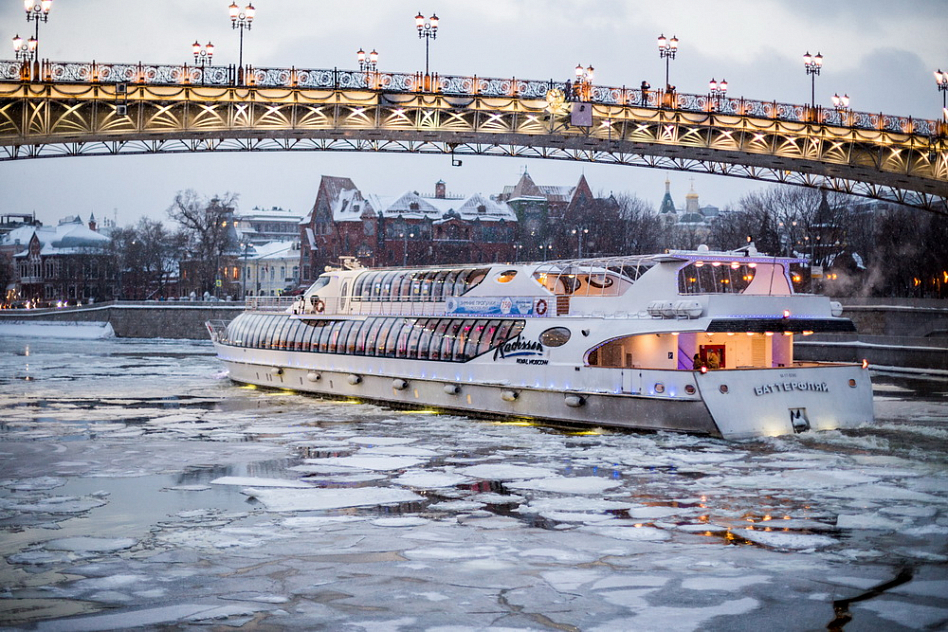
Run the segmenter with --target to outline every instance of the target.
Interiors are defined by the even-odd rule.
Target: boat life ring
[[[543,316],[547,311],[548,306],[546,300],[541,299],[536,302],[536,314]]]
[[[321,299],[317,298],[313,303],[314,309],[317,313],[323,313],[325,310],[325,302]]]

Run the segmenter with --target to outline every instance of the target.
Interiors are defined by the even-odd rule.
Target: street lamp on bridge
[[[425,64],[425,76],[429,76],[429,44],[431,40],[436,39],[439,22],[439,18],[434,13],[427,21],[420,11],[415,17],[419,38],[425,40],[426,59]]]
[[[665,38],[662,33],[658,39],[658,45],[660,57],[666,60],[666,92],[671,92],[675,89],[671,85],[669,80],[670,64],[670,60],[674,59],[677,53],[679,41],[675,35],[670,39]]]
[[[369,53],[367,55],[361,47],[357,53],[357,59],[359,66],[360,72],[373,72],[377,71],[377,65],[379,53],[374,49]]]
[[[204,83],[205,73],[205,68],[211,65],[214,51],[213,43],[209,42],[203,48],[197,40],[193,43],[192,47],[195,65],[201,67],[202,71],[201,72],[202,84]]]
[[[17,60],[28,62],[32,61],[36,53],[37,47],[37,41],[33,36],[27,41],[25,41],[17,34],[13,39],[13,47],[15,54]]]
[[[255,16],[255,8],[249,3],[242,11],[235,1],[229,7],[229,13],[232,24],[232,29],[240,29],[239,57],[238,76],[237,78],[238,84],[242,84],[244,72],[242,59],[243,51],[243,46],[244,30],[250,30]]]
[[[804,56],[804,62],[807,75],[811,76],[811,109],[815,110],[815,77],[820,74],[822,66],[823,58],[819,51],[815,56],[811,56],[808,51]]]
[[[728,82],[723,78],[719,84],[714,78],[712,78],[709,83],[709,95],[711,103],[715,108],[718,107],[720,99],[725,98],[728,87]]]
[[[948,103],[946,103],[946,95],[948,95],[948,72],[943,72],[939,69],[934,73],[936,82],[937,88],[943,95],[943,119],[948,123]]]
[[[575,69],[576,81],[574,85],[574,97],[581,101],[587,101],[591,100],[592,94],[592,84],[594,77],[594,69],[591,65],[584,69],[580,63]]]
[[[38,35],[39,21],[47,22],[52,3],[52,0],[24,0],[24,7],[26,14],[26,18],[28,22],[35,22],[35,29],[34,40],[38,43]],[[38,44],[33,48],[38,58]]]

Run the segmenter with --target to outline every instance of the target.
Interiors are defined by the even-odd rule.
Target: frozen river
[[[226,379],[208,343],[128,340],[71,341],[0,337],[0,627],[31,630],[202,629],[369,631],[563,630],[945,630],[948,618],[948,382],[875,377],[877,425],[870,428],[738,443],[669,434],[571,432],[518,423],[500,423],[239,387]]]

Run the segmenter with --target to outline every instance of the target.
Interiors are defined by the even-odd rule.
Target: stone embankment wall
[[[932,299],[839,299],[844,306],[843,316],[854,321],[858,334],[815,334],[806,338],[798,337],[795,343],[795,357],[805,360],[856,362],[866,359],[872,365],[878,367],[904,367],[925,370],[948,371],[948,301]]]
[[[232,320],[245,308],[242,302],[185,302],[181,303],[161,302],[111,302],[101,304],[61,309],[15,310],[0,310],[0,319],[23,322],[47,321],[64,322],[89,322],[94,321],[111,323],[117,337],[146,338],[210,339],[205,323],[209,320]]]

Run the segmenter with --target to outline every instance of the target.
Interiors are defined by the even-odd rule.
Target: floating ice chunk
[[[889,589],[890,593],[927,597],[944,598],[948,593],[948,580],[912,580],[911,582]]]
[[[416,442],[415,438],[370,436],[357,436],[346,439],[350,443],[360,445],[383,446],[401,445]]]
[[[292,517],[284,519],[281,524],[290,529],[298,531],[302,530],[307,531],[314,530],[318,530],[328,526],[332,526],[343,523],[356,522],[363,522],[369,519],[361,516],[315,516],[313,517]]]
[[[508,488],[571,494],[590,495],[599,494],[606,490],[621,486],[622,482],[595,476],[587,476],[585,477],[553,477],[507,484]]]
[[[854,611],[854,618],[859,618],[858,610],[865,609],[874,612],[881,618],[894,622],[903,626],[907,629],[933,629],[936,625],[944,623],[948,618],[948,609],[935,607],[915,603],[882,598],[879,598],[855,604],[850,608]]]
[[[57,496],[38,500],[34,502],[18,503],[12,503],[8,508],[20,512],[29,513],[74,514],[82,513],[107,504],[107,501],[97,498],[89,497]]]
[[[511,529],[525,527],[522,522],[513,518],[498,516],[484,512],[489,514],[489,517],[459,517],[459,522],[465,525],[490,530]]]
[[[856,529],[875,530],[896,530],[901,527],[904,523],[878,515],[854,514],[840,514],[837,519],[837,527],[840,529],[847,529],[852,530]]]
[[[361,488],[287,490],[277,489],[265,489],[247,488],[240,492],[259,500],[265,505],[267,511],[277,512],[315,511],[348,507],[369,506],[420,501],[421,497],[407,490],[387,488],[365,487]]]
[[[677,525],[675,529],[687,533],[697,533],[701,534],[706,533],[710,533],[715,534],[729,531],[727,526],[710,523],[699,523],[695,524]]]
[[[163,488],[162,491],[190,491],[197,492],[206,491],[212,489],[210,485],[196,484],[192,484],[190,485],[181,485],[170,487]]]
[[[431,522],[427,519],[419,517],[402,517],[400,518],[383,518],[372,521],[371,524],[382,527],[411,527],[424,525]]]
[[[920,506],[899,505],[895,506],[882,507],[879,511],[886,514],[910,517],[915,518],[929,518],[934,517],[937,513],[937,508],[929,506]]]
[[[942,503],[943,499],[935,495],[905,489],[891,485],[875,484],[877,485],[863,485],[837,490],[830,490],[824,493],[833,497],[866,500],[877,500],[888,504],[894,501],[914,501],[922,503]]]
[[[404,556],[410,559],[417,560],[466,560],[484,558],[495,558],[498,552],[497,548],[489,546],[456,546],[452,547],[430,547],[413,549],[409,549],[403,552]]]
[[[425,460],[411,457],[385,456],[358,456],[336,457],[328,457],[321,460],[326,464],[358,469],[363,469],[373,471],[389,471],[406,469],[424,463]]]
[[[682,588],[689,590],[712,590],[736,592],[741,591],[747,587],[763,583],[769,583],[773,578],[766,575],[746,575],[744,576],[707,576],[689,577],[682,580]]]
[[[485,506],[484,503],[461,500],[457,500],[455,501],[445,501],[429,505],[428,509],[440,511],[457,512],[468,512],[477,510]]]
[[[642,575],[637,574],[632,576],[611,575],[595,583],[592,587],[595,590],[605,590],[617,588],[638,587],[661,587],[668,583],[669,577]]]
[[[908,528],[901,531],[902,534],[914,537],[941,536],[948,535],[948,526],[944,526],[935,524],[930,524]]]
[[[12,564],[35,565],[40,565],[54,563],[59,563],[68,561],[69,557],[66,552],[59,552],[55,553],[48,551],[37,549],[32,549],[10,555],[6,558],[8,562]]]
[[[0,486],[15,491],[39,491],[53,489],[65,485],[66,480],[61,478],[46,476],[34,478],[5,480],[0,482]]]
[[[404,474],[392,480],[393,483],[404,486],[409,487],[432,489],[452,487],[471,481],[467,477],[454,474],[420,471],[409,471]]]
[[[534,499],[526,506],[519,507],[517,511],[525,513],[540,513],[546,511],[593,512],[619,511],[635,507],[634,503],[607,500],[595,498],[571,497]]]
[[[438,456],[440,453],[432,449],[410,446],[396,445],[394,446],[366,447],[359,450],[358,455],[383,455],[406,456],[429,458]]]
[[[462,474],[478,479],[491,480],[522,480],[554,476],[554,472],[548,469],[530,466],[499,464],[481,464],[459,469]]]
[[[575,591],[581,586],[598,580],[604,575],[600,572],[591,570],[574,569],[576,570],[564,570],[552,571],[541,573],[541,577],[556,590],[561,591]]]
[[[263,487],[288,488],[312,488],[313,486],[302,481],[283,479],[263,478],[226,476],[212,480],[210,484],[225,485],[233,485],[258,488]]]
[[[653,506],[648,506],[644,507],[635,507],[628,510],[630,518],[641,520],[653,520],[680,515],[683,513],[690,513],[694,510],[684,508]]]
[[[132,538],[117,538],[113,539],[89,537],[73,537],[54,540],[45,543],[45,548],[52,550],[58,550],[76,552],[91,552],[95,553],[112,552],[130,548],[139,542]]]
[[[754,529],[740,529],[732,532],[736,535],[748,541],[764,546],[780,550],[796,550],[821,549],[838,544],[837,540],[829,536],[792,533],[780,531],[765,531]]]
[[[722,616],[737,616],[746,614],[757,608],[759,604],[757,600],[750,598],[729,601],[713,606],[703,607],[680,608],[664,606],[659,607],[649,606],[642,597],[648,591],[619,591],[615,593],[604,593],[608,600],[618,605],[630,607],[636,611],[636,617],[626,617],[619,621],[609,622],[602,626],[589,628],[589,632],[605,632],[620,629],[649,630],[660,630],[664,632],[689,632],[706,629],[705,623],[712,618]],[[623,592],[631,593],[623,596]]]
[[[614,519],[614,516],[603,514],[596,514],[576,512],[563,512],[552,511],[548,512],[539,512],[541,517],[552,521],[561,522],[595,523]]]
[[[603,536],[621,540],[638,541],[664,541],[670,539],[670,533],[653,527],[618,526],[620,527],[606,526],[585,526],[580,529],[587,531]]]
[[[513,494],[503,494],[491,492],[487,492],[483,493],[477,494],[470,499],[474,501],[491,505],[501,505],[518,504],[524,501],[524,497]]]

